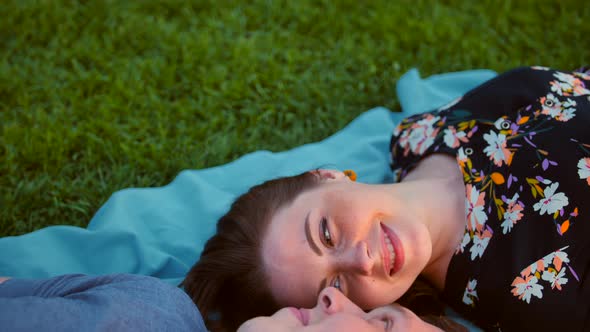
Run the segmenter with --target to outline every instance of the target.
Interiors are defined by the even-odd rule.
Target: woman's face
[[[318,293],[327,286],[337,287],[354,302],[366,310],[394,302],[407,290],[429,261],[432,249],[430,235],[419,210],[424,208],[416,204],[420,199],[408,189],[414,184],[370,185],[353,182],[338,172],[323,171],[323,177],[332,177],[321,185],[300,195],[289,205],[276,212],[263,239],[262,248],[262,258],[272,294],[281,306],[311,307],[315,305]]]
[[[318,297],[316,306],[311,309],[298,309],[291,307],[282,309],[269,317],[259,317],[249,320],[239,328],[237,332],[266,331],[284,332],[289,331],[361,331],[366,332],[377,331],[381,332],[410,331],[441,331],[440,329],[424,322],[411,311],[398,305],[390,305],[381,307],[366,313],[354,304],[335,288],[330,287],[323,290]]]

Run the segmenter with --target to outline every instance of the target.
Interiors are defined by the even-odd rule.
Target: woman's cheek
[[[381,281],[374,279],[367,279],[363,280],[359,280],[355,288],[355,292],[348,297],[364,309],[367,310],[373,309],[377,307],[390,304],[402,296],[404,291],[397,289],[385,281]]]

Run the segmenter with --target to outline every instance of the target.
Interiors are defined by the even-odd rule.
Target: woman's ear
[[[322,181],[331,181],[336,180],[336,181],[349,179],[348,178],[343,172],[337,170],[323,169],[318,169],[314,171],[319,176]]]

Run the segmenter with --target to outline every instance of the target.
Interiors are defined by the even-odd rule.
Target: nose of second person
[[[315,308],[319,308],[324,314],[330,315],[340,312],[345,312],[360,315],[364,313],[357,305],[350,301],[347,297],[334,287],[327,287],[321,291],[318,297],[318,306]]]

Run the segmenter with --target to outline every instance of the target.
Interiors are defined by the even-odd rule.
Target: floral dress
[[[563,72],[541,67],[514,69],[485,83],[452,103],[432,112],[416,115],[404,120],[396,127],[391,141],[392,169],[400,180],[426,156],[436,152],[454,155],[463,174],[466,193],[465,199],[466,219],[464,234],[449,265],[443,297],[454,309],[486,330],[517,331],[575,331],[590,330],[590,169],[590,71]]]

